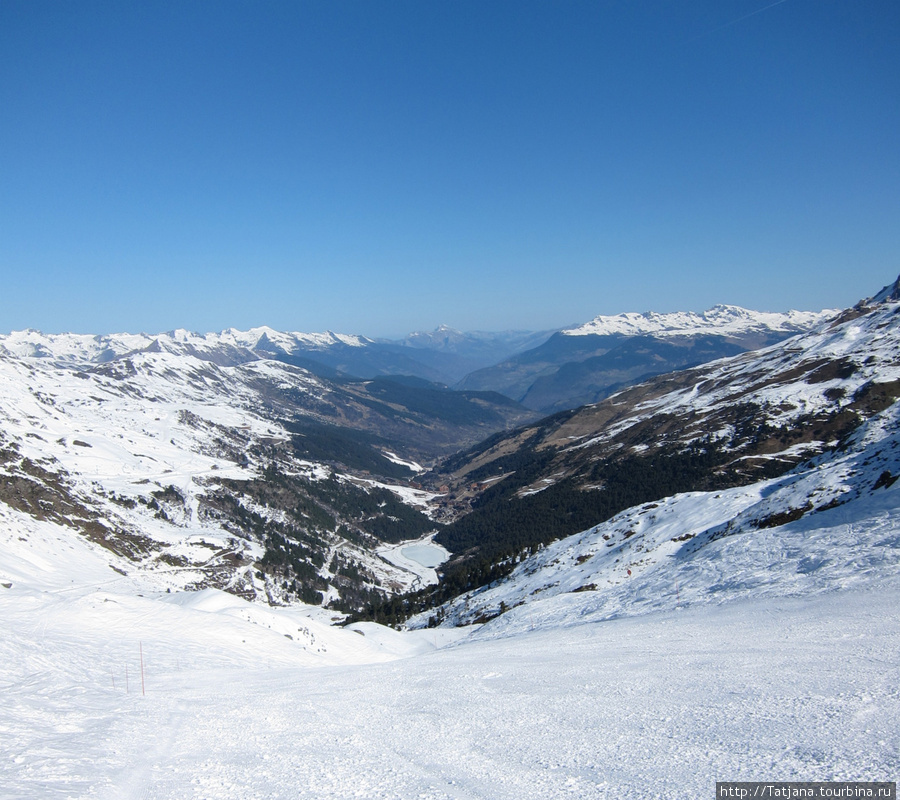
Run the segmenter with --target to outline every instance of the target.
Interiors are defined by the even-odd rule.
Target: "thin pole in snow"
[[[140,652],[141,674],[142,696],[145,696],[144,679],[144,671],[142,651],[142,642],[139,642]]]

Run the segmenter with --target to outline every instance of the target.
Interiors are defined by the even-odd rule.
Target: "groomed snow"
[[[624,582],[606,595],[613,606],[598,606],[599,592],[548,592],[482,626],[394,631],[372,623],[332,628],[322,609],[271,608],[214,590],[170,594],[158,573],[119,574],[114,556],[59,526],[7,510],[0,536],[0,798],[78,798],[164,800],[255,798],[608,798],[712,797],[716,780],[895,780],[900,754],[900,589],[897,582],[897,486],[880,492],[868,515],[855,503],[823,513],[824,529],[806,520],[715,542],[694,566],[709,565],[677,588],[661,569],[647,569],[643,584]],[[767,484],[729,498],[686,494],[654,509],[635,510],[628,524],[641,525],[640,514],[656,513],[660,538],[725,517],[794,489]],[[871,447],[885,447],[885,432],[876,423],[860,436],[859,448],[877,470]],[[832,549],[832,561],[797,570],[805,545],[814,557],[821,542]],[[830,572],[840,578],[813,591],[785,580],[790,572],[800,580]],[[768,583],[743,584],[740,575],[770,576]],[[711,584],[731,574],[731,586]]]
[[[881,477],[900,475],[900,409],[893,407],[863,424],[841,453],[828,454],[781,478],[723,492],[686,494],[644,505],[541,551],[518,567],[509,580],[460,600],[450,611],[461,620],[509,609],[485,625],[394,631],[369,622],[336,629],[324,608],[271,608],[215,590],[181,593],[164,570],[121,569],[127,563],[68,528],[0,507],[0,799],[227,800],[238,798],[496,799],[713,797],[716,780],[896,780],[900,752],[900,481],[886,486]],[[51,452],[67,469],[128,489],[140,475],[188,490],[197,471],[241,468],[191,451],[192,428],[177,423],[180,409],[190,409],[206,425],[244,424],[262,433],[264,421],[249,414],[237,422],[204,401],[206,381],[224,380],[225,370],[258,370],[258,363],[204,370],[179,388],[178,401],[117,396],[111,382],[93,381],[103,412],[75,413],[88,406],[84,378],[62,377],[36,363],[10,365],[29,392],[17,397],[12,380],[0,387],[7,435],[19,435],[23,455]],[[895,375],[892,341],[883,336],[859,380]],[[806,339],[829,356],[852,349],[853,325]],[[171,546],[201,550],[223,547],[213,531],[187,526]],[[165,374],[168,353],[147,354],[147,373]],[[772,519],[808,505],[802,517],[776,526]],[[49,400],[63,381],[62,408]]]
[[[774,599],[523,633],[512,638],[465,642],[435,650],[447,632],[421,631],[416,645],[408,634],[385,632],[366,650],[376,626],[339,632],[356,645],[334,652],[346,665],[312,667],[309,654],[282,634],[215,610],[203,611],[156,600],[95,594],[77,600],[10,594],[2,602],[0,761],[3,765],[2,798],[98,798],[113,800],[232,800],[236,798],[472,798],[520,800],[554,798],[656,798],[713,796],[715,780],[894,780],[898,761],[900,592],[848,592],[807,600]]]

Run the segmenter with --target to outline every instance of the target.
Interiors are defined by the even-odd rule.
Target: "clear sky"
[[[841,308],[875,292],[900,274],[900,4],[895,0],[411,0],[123,2],[0,0],[0,331],[155,332],[182,327],[202,332],[266,325],[279,329],[395,336],[444,323],[466,330],[545,329],[625,311],[702,310],[719,302],[769,310]]]

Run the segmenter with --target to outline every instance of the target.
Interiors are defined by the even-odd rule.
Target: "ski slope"
[[[546,547],[519,564],[508,579],[456,599],[442,610],[443,625],[427,628],[430,613],[413,621],[413,630],[397,631],[369,622],[337,629],[330,611],[315,606],[270,607],[212,589],[186,593],[164,561],[144,570],[81,535],[62,515],[40,519],[0,503],[0,800],[231,800],[235,798],[393,799],[712,798],[716,781],[895,781],[900,758],[900,408],[896,404],[868,418],[847,440],[780,477],[722,491],[680,494],[627,510],[603,523]],[[6,435],[18,435],[24,455],[51,455],[69,471],[128,486],[162,462],[166,481],[178,481],[217,463],[188,448],[161,399],[151,420],[137,412],[144,398],[108,397],[103,415],[71,415],[35,394],[6,417]],[[891,341],[881,333],[858,380],[896,378]],[[853,344],[843,328],[813,342],[829,358]],[[172,545],[208,549],[209,528]],[[29,385],[50,387],[51,372],[32,364]],[[184,385],[182,396],[202,405],[204,387]],[[251,414],[240,424],[272,434]],[[166,353],[152,355],[153,368],[165,368]],[[59,392],[74,409],[83,395]],[[213,424],[231,424],[203,406]],[[0,400],[19,390],[8,381]],[[27,435],[38,419],[41,440]],[[255,361],[242,370],[268,369]]]
[[[98,595],[66,612],[34,618],[34,602],[4,603],[0,761],[4,766],[0,798],[223,799],[230,798],[647,798],[712,796],[715,780],[893,780],[898,762],[898,615],[900,592],[852,592],[809,600],[767,600],[530,632],[511,638],[466,642],[436,650],[431,642],[404,640],[389,653],[392,636],[343,632],[360,645],[332,653],[343,665],[311,667],[305,654],[281,634],[281,647],[245,632],[234,621],[211,612],[203,637],[188,624],[178,613],[161,614],[136,601],[108,617],[103,606],[118,602]],[[141,693],[139,647],[143,650],[146,695]],[[122,663],[130,665],[129,694],[125,691]]]
[[[658,798],[712,796],[715,780],[895,780],[900,754],[900,592],[891,560],[871,561],[866,579],[808,595],[784,596],[773,580],[761,600],[737,587],[707,603],[640,604],[613,617],[584,613],[591,592],[561,593],[521,606],[482,626],[394,631],[372,623],[334,629],[322,608],[271,608],[210,589],[195,593],[169,592],[155,573],[119,575],[109,553],[67,529],[8,511],[0,532],[0,765],[0,797],[162,800],[254,798]],[[887,507],[893,487],[872,517],[880,521],[881,553],[898,549],[896,515]],[[740,552],[762,572],[764,547],[747,536]],[[719,549],[718,567],[724,569],[728,550]],[[733,548],[734,537],[714,544]]]

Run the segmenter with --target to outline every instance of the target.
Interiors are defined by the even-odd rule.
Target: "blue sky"
[[[32,327],[49,332],[163,331],[177,327],[206,331],[257,326],[395,336],[444,323],[463,329],[550,328],[624,311],[702,310],[721,301],[769,311],[847,306],[896,278],[900,267],[900,4],[893,0],[599,0],[591,2],[427,0],[122,2],[1,0],[0,16],[0,332]]]

